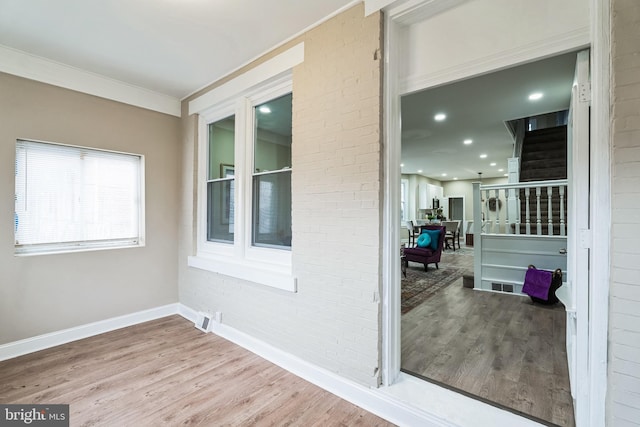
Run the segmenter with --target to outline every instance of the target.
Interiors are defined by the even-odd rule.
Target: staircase
[[[525,133],[521,157],[520,173],[520,182],[541,181],[560,179],[567,179],[567,126],[560,126],[530,131]]]
[[[563,125],[526,132],[524,139],[521,158],[521,165],[520,182],[542,181],[567,179],[567,126]],[[557,189],[551,196],[553,230],[549,234],[548,215],[549,201],[546,188],[542,188],[540,198],[540,209],[541,235],[561,235],[559,214],[561,199]],[[536,193],[532,191],[529,196],[529,204],[531,228],[531,234],[538,234],[536,224],[538,220],[536,198]],[[525,191],[520,189],[521,222],[520,227],[520,233],[525,234],[526,202]],[[567,211],[567,195],[565,192],[563,203],[565,218]]]

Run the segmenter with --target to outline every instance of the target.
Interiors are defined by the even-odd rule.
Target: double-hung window
[[[292,90],[290,74],[232,97],[210,109],[201,112],[199,119],[199,188],[198,243],[196,256],[190,258],[188,265],[295,292],[295,281],[291,272],[291,252],[292,230],[291,226],[292,122]]]
[[[291,189],[292,97],[290,93],[253,107],[254,132],[253,139],[252,204],[252,222],[251,227],[252,245],[284,249],[291,249]]]
[[[15,176],[15,255],[25,255],[140,246],[144,245],[144,158],[140,155],[28,140],[17,140],[16,145]]]

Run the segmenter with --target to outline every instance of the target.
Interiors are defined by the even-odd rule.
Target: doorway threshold
[[[465,396],[470,399],[475,400],[502,410],[510,412],[520,417],[526,418],[538,424],[535,425],[542,425],[550,427],[559,427],[558,425],[518,410],[507,406],[473,394],[445,383],[424,376],[409,370],[401,369],[402,374],[415,378],[421,381],[429,383]]]
[[[380,388],[374,391],[392,401],[401,402],[409,408],[439,419],[441,423],[437,422],[433,425],[468,427],[476,427],[482,425],[520,427],[547,426],[552,425],[541,420],[533,419],[525,415],[478,399],[460,391],[409,374],[401,371],[396,382],[389,386]]]

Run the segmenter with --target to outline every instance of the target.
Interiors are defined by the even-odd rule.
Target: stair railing
[[[566,236],[566,200],[568,180],[558,180],[540,181],[504,184],[482,185],[478,182],[473,184],[474,200],[480,203],[474,203],[474,218],[482,218],[481,234],[500,234]]]

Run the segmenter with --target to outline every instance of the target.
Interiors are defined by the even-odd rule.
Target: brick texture
[[[381,166],[382,18],[378,13],[365,17],[363,5],[359,4],[302,35],[291,43],[305,42],[305,59],[293,71],[292,220],[292,256],[294,273],[298,280],[298,292],[293,294],[187,267],[187,256],[194,253],[194,201],[196,153],[195,118],[183,115],[183,205],[180,247],[180,302],[194,309],[210,312],[222,311],[224,323],[312,363],[365,385],[377,386],[380,372],[381,308],[375,295],[380,291]]]
[[[634,0],[612,0],[612,87],[612,222],[612,256],[610,297],[609,372],[607,426],[640,426],[640,247],[638,243],[640,239],[640,30],[640,3]]]

